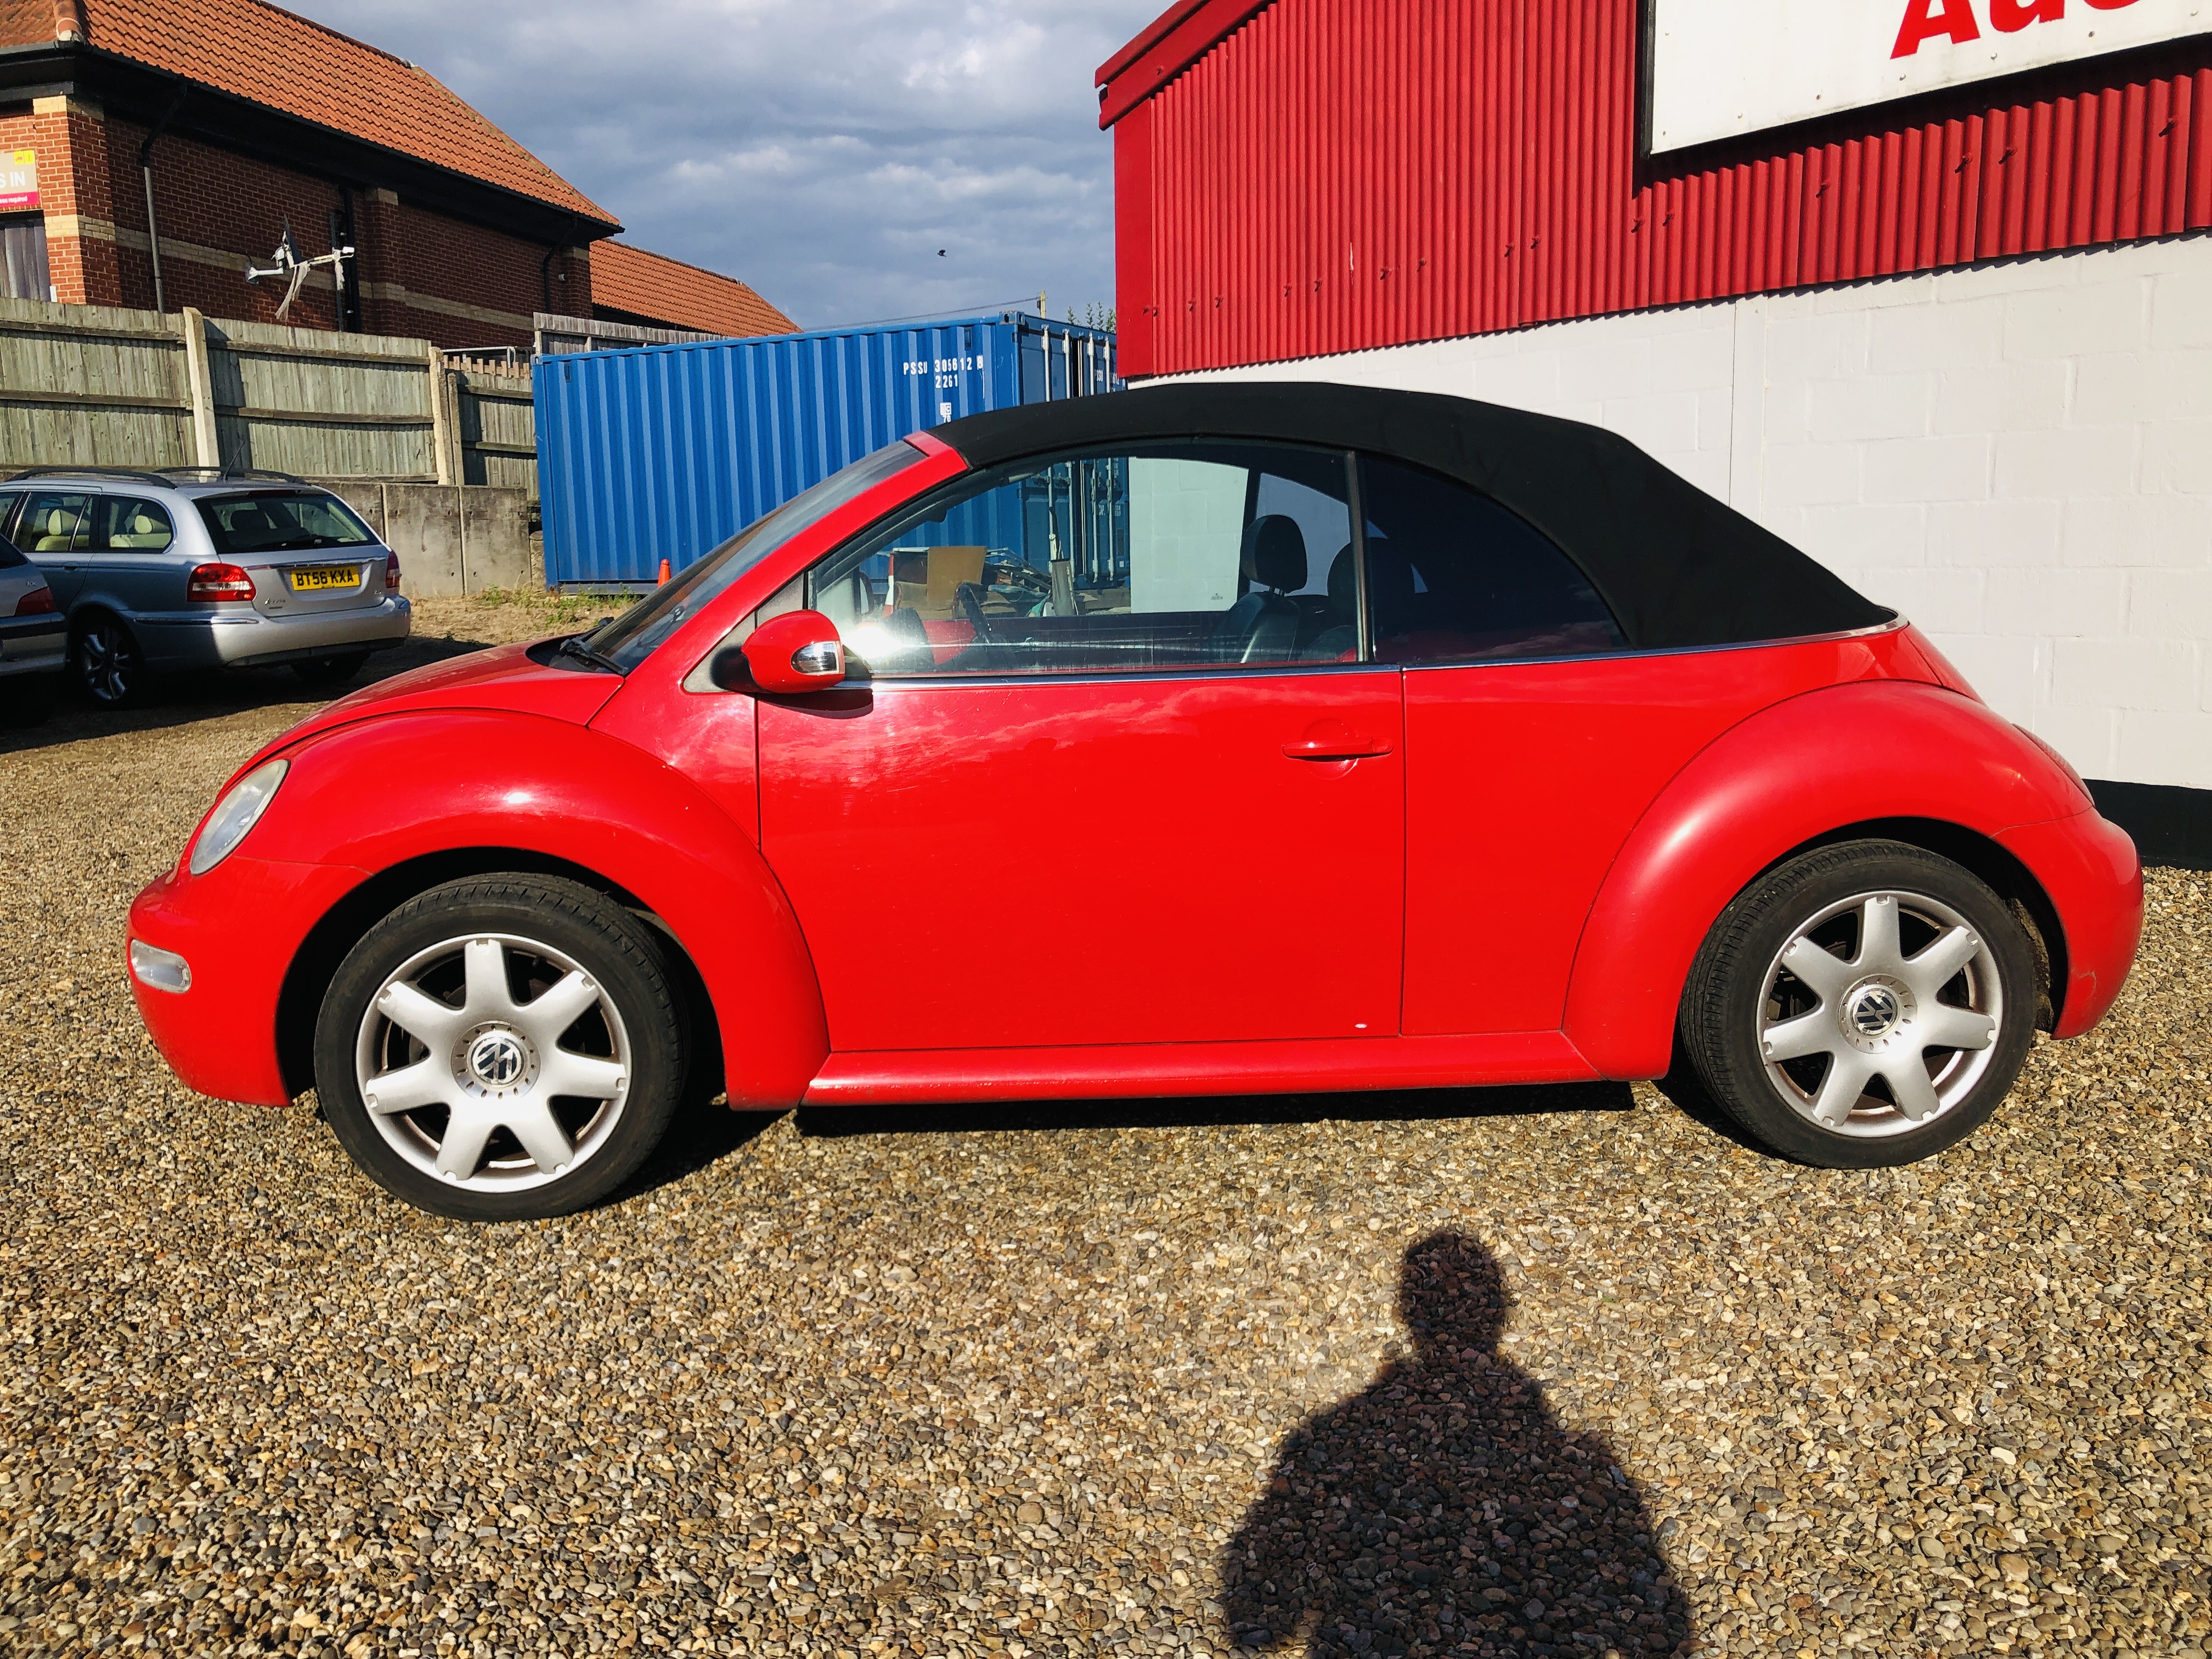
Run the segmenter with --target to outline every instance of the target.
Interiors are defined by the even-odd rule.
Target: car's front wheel
[[[143,657],[130,629],[116,617],[97,613],[78,624],[72,631],[68,659],[76,689],[96,705],[114,708],[127,707],[143,692],[145,676]]]
[[[1803,1163],[1830,1168],[1889,1167],[1915,1161],[1956,1143],[1988,1118],[2015,1080],[2031,1043],[2037,996],[2034,956],[2021,923],[1988,886],[1958,863],[1901,842],[1868,840],[1817,849],[1782,864],[1741,894],[1714,926],[1692,967],[1680,1018],[1683,1048],[1711,1097],[1766,1146]]]
[[[318,1097],[341,1144],[373,1178],[399,1197],[437,1214],[481,1222],[565,1214],[604,1197],[635,1170],[662,1138],[684,1083],[687,1042],[683,1008],[652,931],[603,896],[574,883],[543,877],[491,876],[456,881],[409,900],[373,928],[343,961],[323,1000],[315,1036]]]

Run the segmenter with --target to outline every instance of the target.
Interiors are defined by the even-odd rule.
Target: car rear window
[[[9,542],[3,538],[0,538],[0,569],[10,568],[27,563],[28,560]]]
[[[362,520],[337,497],[319,492],[255,491],[202,498],[194,503],[218,552],[239,555],[357,546],[376,543],[376,538]]]

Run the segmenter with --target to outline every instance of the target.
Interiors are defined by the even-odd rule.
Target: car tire
[[[653,929],[598,892],[562,878],[497,874],[448,883],[406,902],[374,926],[343,960],[322,1000],[314,1038],[314,1071],[321,1108],[343,1146],[370,1176],[398,1197],[436,1215],[482,1223],[567,1214],[605,1198],[637,1170],[663,1138],[686,1080],[689,1041],[685,1013]]]
[[[294,673],[305,684],[316,687],[340,685],[352,680],[367,663],[369,653],[364,651],[337,653],[292,664]]]
[[[1781,1155],[1818,1168],[1863,1169],[1909,1164],[1955,1144],[1989,1118],[2016,1079],[2031,1044],[2038,1002],[2037,958],[2019,920],[1986,884],[1958,863],[1902,842],[1867,839],[1822,848],[1786,861],[1751,885],[1721,915],[1697,956],[1686,988],[1679,1026],[1683,1051],[1711,1097],[1758,1141]]]
[[[120,708],[131,705],[143,696],[146,677],[143,655],[129,628],[118,617],[99,611],[82,620],[71,629],[68,654],[69,676],[77,694],[99,708]]]

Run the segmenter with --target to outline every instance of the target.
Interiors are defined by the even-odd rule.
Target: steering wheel
[[[983,611],[981,589],[977,583],[963,582],[956,588],[955,603],[961,613],[975,629],[975,643],[994,645],[1002,642]]]

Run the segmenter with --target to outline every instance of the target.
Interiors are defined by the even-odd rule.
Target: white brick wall
[[[1702,487],[1755,517],[1926,630],[1997,708],[2051,740],[2091,778],[2212,788],[2212,235],[1790,294],[1223,372],[1230,378],[1325,379],[1445,392],[1589,421],[1620,432]]]

